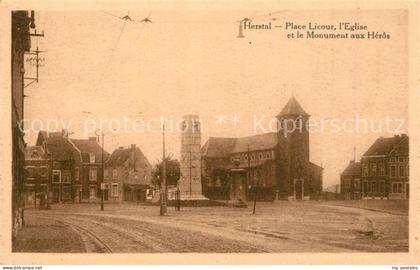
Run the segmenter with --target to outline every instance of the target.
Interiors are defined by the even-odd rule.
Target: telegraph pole
[[[104,188],[102,188],[104,178],[104,135],[103,131],[101,131],[102,147],[101,154],[102,164],[101,162],[102,168],[102,175],[101,192],[101,211],[104,211],[104,195],[105,186],[103,186]]]
[[[162,216],[167,212],[166,205],[166,195],[167,191],[166,178],[166,169],[165,150],[165,124],[163,121],[162,136],[163,155],[162,162],[162,182],[163,187],[162,186],[161,189],[161,196],[160,215]],[[162,189],[162,187],[163,188],[163,192]]]

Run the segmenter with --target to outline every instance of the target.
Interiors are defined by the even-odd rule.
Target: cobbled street
[[[362,202],[357,205],[346,206],[342,204],[326,202],[278,202],[271,203],[257,203],[257,214],[252,216],[252,205],[245,209],[228,207],[184,207],[179,213],[169,206],[167,216],[159,216],[159,206],[128,204],[105,204],[105,211],[100,211],[100,204],[70,204],[52,205],[52,210],[26,209],[25,214],[26,225],[19,237],[13,251],[32,252],[78,252],[123,253],[194,252],[220,253],[227,252],[255,253],[276,252],[408,252],[408,214],[406,210],[391,212],[387,211],[367,210],[375,208]]]

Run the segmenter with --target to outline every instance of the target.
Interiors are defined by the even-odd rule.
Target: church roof
[[[247,152],[249,147],[249,151],[267,150],[272,149],[276,146],[278,142],[277,133],[267,133],[245,137],[235,138],[211,137],[209,139],[202,148],[202,152],[203,156],[210,157],[226,157],[230,154]]]
[[[309,116],[309,114],[305,112],[294,96],[292,96],[287,103],[278,116],[291,115],[305,116]]]
[[[237,138],[235,145],[231,152],[232,153],[236,153],[247,152],[248,150],[248,145],[249,147],[249,151],[266,150],[274,148],[277,145],[278,141],[277,133],[263,133],[265,134],[261,134],[257,135]]]

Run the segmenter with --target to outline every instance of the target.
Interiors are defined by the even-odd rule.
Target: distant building
[[[382,137],[377,139],[363,155],[361,159],[361,176],[362,184],[361,188],[363,198],[378,198],[401,199],[407,199],[409,196],[409,139],[407,135],[403,134],[392,137],[384,138]]]
[[[105,165],[104,182],[110,187],[105,192],[105,200],[114,201],[145,201],[149,192],[151,192],[151,175],[152,167],[151,165],[139,147],[133,144],[127,148],[121,147],[115,150],[111,155]]]
[[[260,200],[272,200],[276,199],[293,200],[302,200],[317,199],[321,196],[322,184],[322,168],[309,160],[309,133],[306,127],[309,116],[293,96],[277,117],[279,125],[278,132],[269,133],[239,138],[220,138],[210,137],[202,148],[202,171],[203,177],[204,195],[210,198],[237,200],[252,200],[254,195]]]
[[[360,199],[362,195],[361,182],[361,163],[359,162],[355,162],[353,159],[342,173],[341,176],[341,193],[343,198],[349,200]]]
[[[48,170],[49,166],[44,150],[42,146],[28,146],[25,150],[25,183],[24,187],[25,201],[25,206],[45,206],[47,196],[49,180],[49,174]]]

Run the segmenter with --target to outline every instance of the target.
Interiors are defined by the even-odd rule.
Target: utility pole
[[[166,181],[166,166],[165,147],[165,124],[163,121],[162,136],[163,136],[162,141],[163,150],[162,167],[162,178],[163,192],[161,189],[161,196],[160,215],[162,216],[167,212],[166,205],[166,194],[167,190]]]
[[[101,161],[102,169],[102,174],[101,191],[101,211],[104,211],[104,193],[105,187],[103,182],[104,178],[104,134],[102,130],[101,132],[102,146],[101,155],[102,163]],[[102,187],[103,185],[103,189]]]

